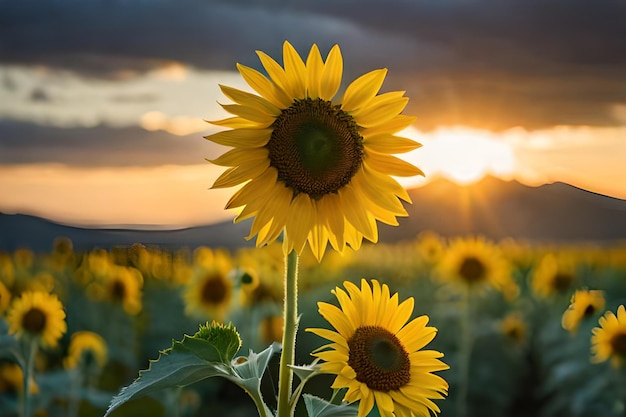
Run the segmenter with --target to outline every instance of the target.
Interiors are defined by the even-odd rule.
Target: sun
[[[461,185],[468,185],[481,179],[486,175],[492,175],[507,179],[514,174],[515,164],[513,149],[507,141],[496,133],[488,131],[460,126],[451,127],[442,127],[431,132],[422,133],[411,127],[401,133],[405,136],[417,140],[424,145],[418,153],[412,152],[405,155],[405,159],[422,167],[427,179],[439,176],[449,179]]]

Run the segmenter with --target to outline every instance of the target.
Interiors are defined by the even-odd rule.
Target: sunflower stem
[[[28,345],[25,354],[23,372],[23,382],[22,405],[22,417],[29,417],[32,415],[31,406],[31,399],[30,390],[31,386],[30,382],[34,371],[34,362],[38,346],[38,342],[37,338],[33,337],[28,339]]]
[[[297,306],[298,288],[297,290],[298,268],[298,256],[295,251],[291,251],[286,258],[284,290],[284,307],[283,311],[284,323],[284,328],[282,342],[282,350],[280,362],[278,396],[277,413],[277,417],[289,417],[293,416],[293,411],[290,405],[290,398],[292,393],[293,371],[290,366],[294,364],[296,335],[298,325]]]
[[[465,417],[467,413],[469,381],[469,376],[471,357],[473,345],[471,313],[471,289],[466,285],[462,294],[460,310],[460,339],[459,358],[458,371],[459,373],[458,386],[457,410],[456,417]]]

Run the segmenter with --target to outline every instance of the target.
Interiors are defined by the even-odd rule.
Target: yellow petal
[[[345,220],[339,197],[336,193],[326,195],[317,202],[319,210],[324,216],[329,233],[329,240],[333,248],[341,253],[345,249],[344,226]]]
[[[365,74],[356,79],[347,87],[342,100],[342,110],[350,113],[364,106],[377,94],[381,87],[387,73],[387,69],[378,69]]]
[[[220,104],[221,107],[228,112],[231,113],[255,123],[264,128],[269,127],[276,119],[275,117],[258,111],[258,110],[252,107],[243,105],[235,104]]]
[[[268,160],[268,150],[264,148],[236,148],[228,151],[214,160],[210,160],[211,163],[222,166],[236,166],[244,164],[252,164],[263,163],[264,160]]]
[[[412,176],[419,175],[424,176],[424,173],[420,169],[409,163],[399,158],[392,155],[383,154],[366,150],[365,153],[364,163],[373,169],[386,174],[394,176]]]
[[[371,187],[377,189],[379,193],[385,194],[390,191],[403,200],[411,204],[411,200],[409,195],[405,188],[394,179],[388,175],[379,172],[367,166],[367,164],[363,164],[362,167],[365,174],[368,179],[368,182]]]
[[[264,98],[238,89],[220,84],[219,86],[222,92],[229,98],[237,103],[254,109],[265,114],[276,117],[281,113],[281,110],[276,106]]]
[[[378,237],[377,228],[374,220],[369,218],[367,210],[364,209],[362,202],[357,196],[352,186],[349,184],[338,190],[346,218],[364,237],[373,242],[376,242]]]
[[[286,224],[286,239],[293,243],[293,249],[300,254],[307,240],[310,231],[312,227],[313,211],[313,204],[307,194],[301,193],[294,198],[289,209],[289,213]]]
[[[293,46],[286,40],[283,44],[283,51],[284,67],[289,87],[288,93],[295,98],[305,98],[306,94],[306,74],[307,74],[305,65],[301,58]]]
[[[309,53],[306,64],[307,74],[307,96],[314,99],[320,97],[320,85],[324,64],[319,50],[316,44],[313,44]]]
[[[324,67],[321,79],[320,92],[320,96],[322,99],[330,101],[335,95],[340,87],[343,70],[343,62],[341,52],[338,45],[334,45],[331,49],[327,57]]]
[[[219,126],[236,129],[239,128],[260,128],[259,124],[247,119],[240,117],[231,117],[229,118],[212,121],[207,121],[208,123]]]
[[[286,108],[292,103],[293,99],[286,94],[282,89],[276,87],[274,83],[259,72],[252,68],[237,63],[237,68],[246,82],[258,93],[267,99],[276,106],[280,108]]]
[[[367,108],[358,111],[352,114],[357,124],[362,127],[367,128],[373,127],[384,124],[391,120],[396,116],[401,113],[406,106],[409,100],[407,97],[404,97],[392,100],[386,100],[382,103],[378,103],[375,105],[368,105]],[[379,96],[374,98],[371,102],[376,102],[378,98],[384,96]]]
[[[379,153],[396,154],[409,152],[423,146],[420,143],[408,138],[395,136],[391,134],[383,133],[384,134],[371,135],[365,138],[364,139],[363,144],[370,149]]]
[[[269,158],[265,162],[254,164],[246,164],[237,166],[229,169],[220,175],[216,180],[212,186],[212,188],[226,188],[234,186],[256,177],[262,173],[269,165]]]
[[[375,135],[382,134],[392,134],[400,131],[408,127],[416,121],[416,117],[406,115],[402,114],[398,114],[397,116],[383,124],[368,128],[363,130],[360,134],[365,138]]]
[[[272,58],[268,55],[261,51],[256,51],[259,58],[263,66],[270,77],[273,83],[282,90],[284,94],[288,96],[293,98],[294,97],[290,94],[289,83],[287,76],[283,68]]]
[[[205,136],[205,138],[213,142],[226,146],[244,148],[252,148],[265,146],[271,137],[273,129],[261,129],[239,128],[229,130],[221,131],[211,135]]]
[[[359,172],[352,178],[352,182],[356,191],[357,190],[366,198],[378,206],[388,211],[394,215],[401,216],[406,216],[407,213],[402,204],[397,198],[391,197],[390,199],[390,193],[382,187],[375,187],[374,180],[371,176],[369,178],[362,167]]]
[[[267,169],[260,175],[245,185],[234,194],[229,200],[226,205],[226,209],[234,208],[246,205],[250,202],[255,201],[260,199],[261,201],[266,198],[268,192],[275,186],[277,178],[277,171],[271,167]]]

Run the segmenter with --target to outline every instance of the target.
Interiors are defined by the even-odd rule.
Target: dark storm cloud
[[[21,1],[0,3],[0,62],[47,65],[70,69],[86,75],[106,77],[145,71],[168,60],[176,60],[204,69],[234,69],[234,62],[260,67],[253,50],[259,49],[280,57],[282,40],[288,39],[303,53],[315,42],[326,52],[333,43],[340,43],[345,58],[346,80],[377,67],[388,67],[390,71],[386,89],[404,89],[411,98],[410,110],[420,115],[419,127],[425,129],[441,124],[458,123],[498,129],[519,125],[534,128],[563,124],[612,125],[618,122],[612,118],[611,106],[626,100],[626,2],[614,0],[440,0],[436,1],[378,0],[211,1],[178,0],[166,1],[110,1],[61,0],[52,2]]]
[[[215,158],[219,154],[218,150],[202,137],[201,133],[184,136],[175,136],[162,131],[150,132],[137,127],[129,128],[117,128],[102,126],[87,128],[60,128],[15,121],[0,120],[0,164],[49,163],[60,163],[73,166],[148,166],[168,164],[178,165],[201,164],[205,162],[205,158]]]

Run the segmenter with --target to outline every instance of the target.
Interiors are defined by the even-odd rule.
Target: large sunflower
[[[235,222],[254,217],[249,238],[257,235],[257,247],[275,241],[283,231],[284,250],[301,253],[307,241],[318,260],[322,258],[328,242],[338,251],[343,251],[346,244],[356,249],[360,247],[363,237],[373,242],[378,240],[377,221],[397,225],[396,217],[407,215],[400,199],[410,203],[409,193],[390,176],[424,175],[420,169],[392,155],[407,152],[422,146],[415,141],[394,135],[414,122],[414,118],[401,114],[408,101],[401,90],[378,94],[387,72],[384,68],[364,74],[351,83],[340,98],[335,98],[341,83],[343,64],[340,48],[335,44],[324,61],[317,46],[313,44],[305,63],[288,41],[283,44],[283,66],[261,51],[256,51],[269,78],[252,68],[239,64],[237,68],[245,80],[259,95],[220,85],[224,94],[236,103],[221,106],[235,116],[210,123],[231,129],[205,137],[213,142],[234,148],[211,162],[229,168],[213,183],[213,188],[230,187],[246,183],[227,203],[226,208],[243,207]]]
[[[43,292],[34,292],[28,291],[21,294],[21,296],[13,301],[8,312],[7,321],[10,327],[9,334],[14,334],[18,337],[30,337],[38,339],[42,346],[48,347],[52,347],[56,346],[58,341],[68,328],[65,319],[66,315],[61,302],[56,295]]]
[[[607,311],[599,320],[600,327],[592,328],[591,347],[592,356],[591,361],[595,363],[603,362],[609,359],[614,367],[618,367],[622,365],[626,356],[626,310],[624,306],[620,305],[617,310],[617,315],[611,311]]]
[[[381,416],[411,417],[415,415],[426,416],[441,411],[431,399],[443,399],[448,387],[447,381],[432,372],[448,369],[448,365],[439,360],[444,355],[436,350],[420,350],[433,339],[437,331],[435,327],[427,327],[428,316],[421,316],[407,323],[412,314],[414,301],[412,297],[398,304],[398,293],[391,296],[388,286],[372,279],[372,286],[363,278],[360,289],[349,281],[343,282],[347,292],[337,287],[334,291],[341,308],[322,302],[318,303],[320,313],[337,331],[318,328],[306,330],[332,341],[312,354],[324,361],[321,367],[322,371],[338,375],[331,387],[335,389],[348,388],[343,399],[351,403],[360,399],[358,417],[366,416],[376,404]]]

